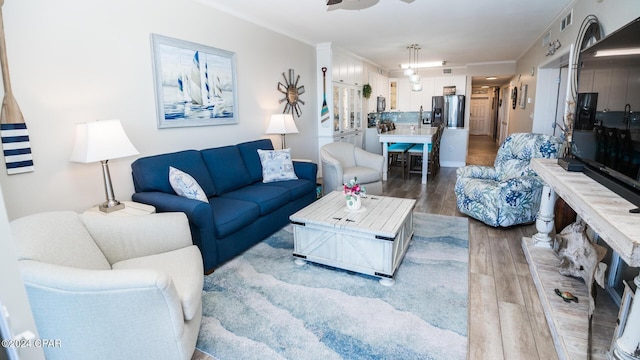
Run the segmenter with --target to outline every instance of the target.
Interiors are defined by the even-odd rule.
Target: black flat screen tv
[[[640,208],[640,17],[581,51],[578,60],[578,84],[571,153],[576,158],[585,163],[583,172]]]

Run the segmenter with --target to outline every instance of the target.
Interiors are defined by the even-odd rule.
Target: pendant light
[[[412,67],[412,56],[413,44],[407,47],[408,51],[409,49],[409,59],[408,66],[404,71],[404,75],[405,75],[409,76],[414,75],[414,71]]]
[[[417,44],[412,44],[412,46],[414,54],[414,64],[413,68],[417,70],[415,72],[413,75],[409,76],[409,79],[412,84],[412,91],[420,91],[422,90],[422,86],[421,82],[420,77],[417,72],[418,66],[418,62],[419,58],[418,53],[420,49],[419,45]]]

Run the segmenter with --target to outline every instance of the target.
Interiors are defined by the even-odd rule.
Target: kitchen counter
[[[383,181],[387,181],[388,169],[388,143],[398,142],[405,143],[420,143],[424,144],[423,151],[422,184],[427,184],[428,156],[428,146],[432,141],[432,136],[437,132],[437,127],[428,127],[416,128],[412,131],[410,127],[399,127],[394,130],[378,134],[379,140],[382,144],[382,148],[384,159],[384,164]]]

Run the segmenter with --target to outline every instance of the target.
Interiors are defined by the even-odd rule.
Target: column
[[[553,247],[552,239],[549,235],[553,229],[554,223],[554,208],[556,197],[555,191],[549,186],[545,184],[542,191],[540,207],[536,220],[536,228],[538,232],[532,238],[536,247],[551,248]]]
[[[608,355],[608,359],[625,360],[636,360],[640,359],[640,275],[635,277],[634,282],[636,286],[636,290],[629,314],[627,318],[625,326],[621,336],[616,341],[612,349]]]

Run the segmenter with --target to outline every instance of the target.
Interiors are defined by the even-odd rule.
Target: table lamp
[[[293,133],[299,133],[294,121],[292,114],[276,114],[272,115],[268,126],[265,134],[280,134],[282,138],[282,149],[285,149],[285,135]]]
[[[127,136],[121,124],[120,120],[102,120],[77,124],[76,129],[76,138],[70,161],[84,163],[101,162],[106,198],[106,202],[99,205],[99,210],[108,213],[119,210],[124,209],[124,204],[115,199],[108,164],[109,159],[121,158],[139,154],[139,153]]]

